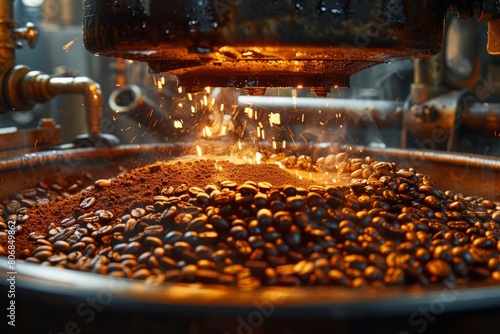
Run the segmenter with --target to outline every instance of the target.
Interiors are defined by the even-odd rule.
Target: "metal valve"
[[[17,41],[18,40],[25,40],[27,41],[30,48],[35,48],[36,44],[37,44],[39,35],[35,25],[33,23],[29,22],[27,22],[25,27],[22,27],[14,29],[13,32],[12,36],[16,42],[17,47],[20,48],[22,47],[22,43]]]

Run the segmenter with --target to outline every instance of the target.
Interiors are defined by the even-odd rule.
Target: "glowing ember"
[[[270,113],[269,116],[269,120],[271,128],[274,125],[272,124],[280,125],[281,123],[281,114],[279,113]]]
[[[263,156],[262,155],[260,152],[256,152],[255,155],[255,164],[260,164]]]
[[[206,125],[203,129],[203,137],[212,137],[213,135],[209,127],[207,126]]]
[[[248,118],[252,119],[254,114],[254,110],[250,107],[245,107],[244,112],[247,116]]]
[[[62,47],[65,52],[69,52],[70,48],[73,46],[77,39],[78,38],[74,38],[74,39],[66,44]]]
[[[174,123],[174,128],[179,129],[183,128],[183,125],[181,120],[175,120]]]

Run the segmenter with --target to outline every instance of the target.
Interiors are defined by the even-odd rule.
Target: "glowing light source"
[[[258,152],[256,152],[255,155],[255,162],[256,164],[260,164],[261,162],[262,156],[263,158],[262,153]]]
[[[209,127],[207,126],[206,125],[203,129],[203,136],[206,137],[211,137],[213,135]]]
[[[74,39],[66,44],[62,47],[65,52],[69,52],[70,49],[74,44],[77,39],[78,38],[74,38]]]
[[[250,107],[245,107],[244,112],[249,118],[253,118],[254,112],[254,110]]]
[[[178,120],[175,120],[174,123],[174,128],[179,128],[177,129],[183,128],[183,124],[182,121]]]
[[[272,128],[273,124],[280,125],[281,123],[281,114],[279,113],[272,113],[272,111],[269,115],[269,119],[270,125]]]

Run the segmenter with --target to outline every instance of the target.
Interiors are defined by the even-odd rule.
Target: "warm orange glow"
[[[174,128],[183,128],[183,124],[181,120],[175,120],[174,123]]]
[[[65,52],[69,52],[70,49],[74,44],[77,39],[78,38],[74,38],[74,39],[66,44],[62,47]]]
[[[271,128],[274,124],[276,125],[280,125],[281,123],[281,114],[279,113],[270,113],[269,116],[269,120]]]

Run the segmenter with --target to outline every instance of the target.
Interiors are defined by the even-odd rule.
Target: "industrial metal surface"
[[[197,284],[168,283],[160,286],[151,286],[139,281],[112,278],[95,274],[59,269],[18,261],[17,266],[16,288],[21,302],[31,304],[54,305],[55,309],[66,308],[65,321],[54,317],[52,322],[40,321],[40,328],[54,330],[75,319],[83,322],[81,303],[88,298],[107,295],[101,318],[89,325],[97,331],[103,330],[114,319],[116,329],[121,327],[116,322],[117,314],[154,318],[149,325],[161,330],[171,323],[165,319],[172,317],[178,319],[177,325],[182,327],[194,326],[193,333],[204,332],[203,327],[208,326],[210,333],[220,332],[227,328],[243,328],[238,319],[244,318],[263,307],[273,310],[266,319],[268,326],[295,318],[307,319],[307,323],[318,321],[314,326],[324,328],[338,324],[341,333],[346,327],[352,332],[356,319],[379,319],[373,322],[377,332],[383,332],[392,326],[401,329],[417,330],[423,328],[417,320],[423,318],[419,309],[444,305],[444,310],[438,309],[442,321],[461,312],[469,313],[464,319],[472,319],[474,312],[483,312],[483,317],[500,307],[500,290],[497,284],[485,283],[472,283],[465,285],[435,285],[427,286],[369,288],[362,290],[337,287],[265,287],[252,291],[244,291],[231,287]],[[164,145],[124,146],[111,149],[83,149],[43,153],[16,157],[0,161],[0,179],[2,183],[2,194],[11,193],[32,185],[42,176],[62,176],[87,170],[93,172],[95,177],[109,177],[118,171],[119,166],[136,167],[160,160],[175,160],[178,156],[193,153],[194,146],[177,145]],[[500,159],[483,156],[448,154],[424,151],[384,150],[361,147],[352,147],[350,152],[354,155],[367,156],[394,161],[400,166],[413,166],[419,171],[429,174],[436,179],[440,187],[497,200],[500,194],[496,193],[500,187]],[[7,258],[0,258],[1,285],[6,285]],[[330,152],[341,149],[323,146],[315,148],[319,152]],[[22,184],[8,181],[23,178]],[[22,312],[34,312],[25,305]],[[487,328],[493,328],[497,322],[490,322]],[[269,327],[258,325],[263,330]]]

